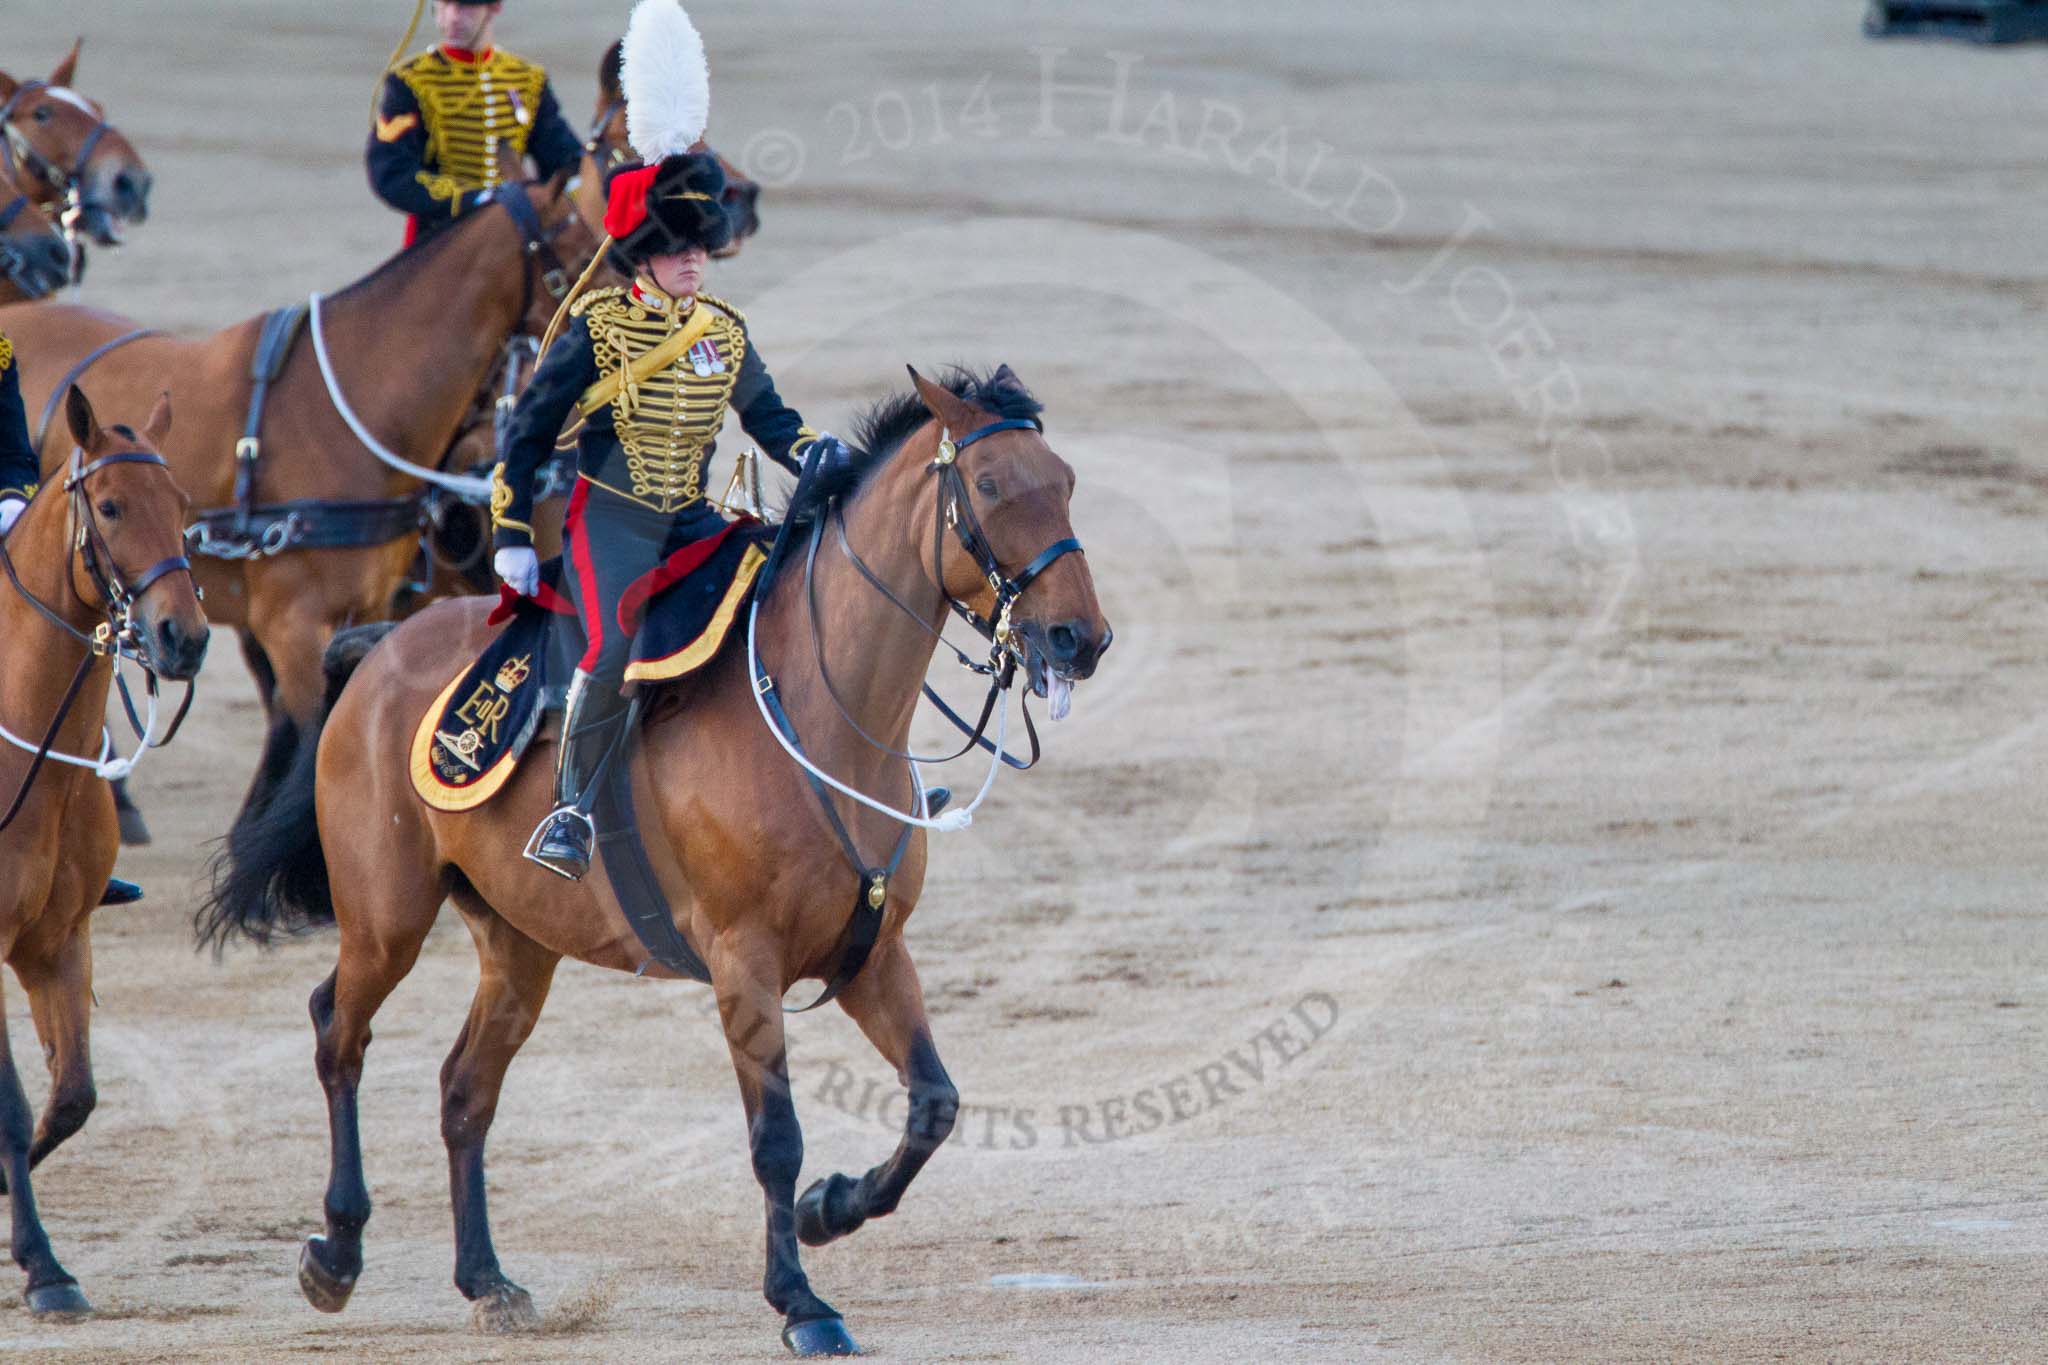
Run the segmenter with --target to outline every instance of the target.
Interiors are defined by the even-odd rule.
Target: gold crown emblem
[[[495,684],[500,691],[508,693],[518,688],[531,674],[530,655],[511,659],[501,666],[495,677]]]

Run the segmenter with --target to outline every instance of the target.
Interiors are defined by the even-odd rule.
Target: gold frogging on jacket
[[[609,404],[617,437],[625,455],[629,487],[618,490],[656,511],[672,513],[702,498],[706,453],[722,426],[748,345],[743,316],[724,302],[701,294],[687,311],[649,309],[620,288],[607,288],[580,298],[572,311],[585,319],[593,341],[594,363],[603,378],[584,394],[580,407],[587,414]],[[720,364],[709,373],[700,373],[688,353],[707,345],[715,348]]]

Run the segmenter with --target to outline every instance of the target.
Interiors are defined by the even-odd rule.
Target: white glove
[[[4,536],[10,530],[17,519],[21,516],[27,505],[25,501],[17,497],[10,497],[0,501],[0,536]]]
[[[513,546],[499,549],[495,553],[493,563],[496,574],[520,596],[530,597],[535,594],[539,585],[539,559],[533,547]]]

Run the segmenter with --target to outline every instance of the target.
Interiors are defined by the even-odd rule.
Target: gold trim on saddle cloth
[[[518,769],[522,746],[510,745],[489,769],[478,769],[473,756],[483,745],[487,731],[501,721],[511,705],[510,694],[531,676],[530,660],[523,656],[502,665],[495,679],[480,679],[472,695],[455,716],[469,727],[458,733],[441,727],[457,688],[469,677],[472,666],[465,666],[429,705],[416,730],[410,753],[411,777],[416,794],[432,809],[454,813],[469,811],[492,799]],[[456,786],[444,780],[436,769],[436,749],[454,764],[461,764],[477,772],[474,779]]]
[[[681,677],[702,666],[715,656],[730,630],[740,605],[766,559],[766,555],[758,544],[749,546],[711,620],[695,640],[670,655],[629,665],[624,676],[628,682],[659,682]]]

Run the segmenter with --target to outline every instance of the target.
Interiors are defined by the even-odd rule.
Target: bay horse
[[[202,663],[209,632],[183,553],[187,499],[158,452],[171,421],[168,395],[160,397],[141,432],[122,425],[101,429],[85,396],[74,386],[65,405],[75,449],[62,477],[46,482],[0,545],[0,728],[20,743],[0,743],[0,950],[25,992],[53,1082],[40,1121],[33,1121],[0,1016],[0,1187],[12,1192],[12,1257],[27,1273],[27,1303],[36,1313],[73,1314],[89,1311],[89,1302],[56,1258],[37,1213],[29,1172],[84,1124],[95,1103],[88,1039],[92,1001],[90,918],[113,867],[119,843],[113,797],[93,758],[105,758],[104,730],[115,648],[162,678],[191,679]],[[49,750],[44,762],[21,746]]]
[[[599,91],[590,132],[586,137],[576,193],[579,208],[592,230],[601,232],[605,208],[605,177],[614,167],[639,160],[627,137],[627,105],[621,82],[623,38],[612,42],[599,62]],[[735,229],[730,243],[712,255],[723,258],[738,255],[746,239],[759,231],[758,200],[761,186],[701,140],[688,150],[716,155],[727,179],[723,202]]]
[[[25,194],[10,188],[10,182],[0,177],[0,305],[48,297],[70,281],[72,266],[72,247],[57,225]]]
[[[252,479],[259,504],[393,505],[419,495],[423,481],[373,457],[337,408],[336,390],[373,437],[417,467],[440,462],[473,396],[514,330],[544,328],[566,275],[589,261],[597,247],[556,178],[544,184],[512,184],[497,199],[323,301],[323,330],[293,343],[268,394]],[[197,573],[217,620],[236,627],[271,712],[269,734],[249,800],[260,801],[271,779],[288,766],[301,727],[317,717],[323,697],[320,658],[332,634],[345,625],[386,619],[418,545],[417,512],[399,506],[387,524],[331,548],[287,548],[236,558],[196,557]],[[89,380],[104,402],[128,404],[166,373],[191,386],[178,427],[163,451],[179,481],[209,509],[232,506],[252,389],[251,366],[266,320],[259,316],[197,340],[141,332],[132,321],[100,310],[45,303],[0,309],[0,331],[15,339],[29,413],[100,347],[134,336],[91,363]],[[61,444],[52,431],[41,438],[44,469],[61,458]],[[315,342],[323,339],[336,383],[329,389]]]
[[[124,240],[124,226],[146,221],[153,178],[133,144],[107,121],[100,105],[72,89],[80,47],[77,41],[47,79],[18,82],[0,71],[0,176],[52,214],[62,214],[80,232],[102,246],[117,246]]]
[[[812,790],[758,711],[751,648],[726,650],[671,690],[672,708],[644,727],[631,767],[642,838],[675,924],[707,966],[743,1101],[754,1171],[766,1197],[766,1299],[785,1318],[784,1341],[799,1355],[855,1352],[838,1313],[810,1288],[797,1244],[821,1245],[891,1211],[954,1124],[959,1099],[936,1051],[903,928],[924,885],[925,837],[890,815]],[[502,1271],[488,1228],[483,1150],[508,1066],[536,1023],[560,958],[662,977],[598,875],[572,885],[518,855],[529,832],[552,804],[552,757],[536,750],[491,801],[458,815],[431,809],[412,792],[410,738],[433,699],[492,637],[487,600],[445,600],[400,625],[344,634],[328,655],[330,699],[317,749],[305,747],[272,803],[232,828],[198,925],[203,941],[270,937],[333,921],[341,931],[337,967],[311,995],[317,1074],[327,1096],[332,1146],[324,1230],[301,1250],[301,1287],[317,1309],[341,1311],[363,1270],[363,1230],[372,1210],[362,1164],[356,1105],[373,1015],[412,966],[444,900],[452,899],[477,944],[482,979],[443,1072],[441,1126],[449,1162],[458,1286],[486,1330],[534,1323],[532,1299]],[[811,562],[762,586],[752,643],[793,728],[818,770],[898,809],[913,800],[913,776],[900,757],[941,625],[954,608],[1001,620],[1036,691],[1090,676],[1111,635],[1068,517],[1075,474],[1040,434],[1037,402],[1006,367],[985,378],[958,373],[876,407],[854,430],[866,451],[834,476],[800,483],[786,525],[809,527]],[[907,1127],[893,1155],[858,1179],[835,1174],[795,1196],[803,1149],[784,1052],[783,994],[800,979],[831,977],[838,1001],[910,1089]],[[849,982],[843,976],[852,901],[878,911],[871,951]],[[878,857],[895,845],[900,857],[880,887],[854,869],[850,849]]]

